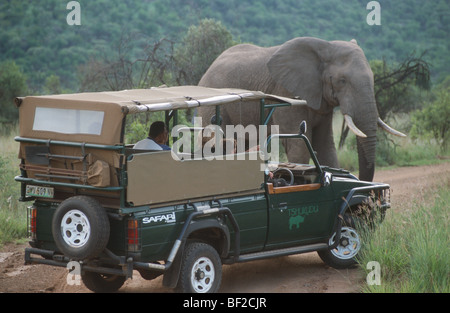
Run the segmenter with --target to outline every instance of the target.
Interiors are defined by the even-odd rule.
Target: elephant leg
[[[339,161],[338,163],[337,153],[333,136],[332,123],[332,113],[324,117],[318,125],[314,127],[311,139],[313,148],[317,155],[318,160],[321,165],[326,165],[332,167],[339,167]]]

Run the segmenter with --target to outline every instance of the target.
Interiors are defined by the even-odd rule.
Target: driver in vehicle
[[[169,133],[166,125],[161,121],[155,121],[150,127],[148,137],[136,143],[133,148],[135,149],[156,150],[170,150],[170,147],[166,145],[168,138]]]

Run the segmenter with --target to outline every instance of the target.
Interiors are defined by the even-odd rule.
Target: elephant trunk
[[[375,168],[375,163],[376,147],[377,139],[376,135],[374,136],[368,136],[367,138],[357,137],[357,144],[359,163],[359,179],[366,181],[372,181],[374,176]]]
[[[376,152],[377,138],[376,134],[378,126],[378,115],[375,103],[376,102],[372,101],[368,104],[358,106],[364,110],[364,112],[350,112],[343,115],[348,126],[357,136],[357,144],[359,163],[359,179],[366,181],[372,181],[374,176]]]
[[[360,117],[354,121],[350,114],[344,114],[344,118],[348,126],[357,137],[357,143],[359,162],[359,179],[367,181],[372,181],[373,179],[375,168],[376,147],[377,141],[376,132],[378,127],[392,135],[402,137],[406,137],[406,135],[392,128],[379,118],[375,105],[371,103],[364,108],[373,108],[362,113],[358,111],[355,115]]]

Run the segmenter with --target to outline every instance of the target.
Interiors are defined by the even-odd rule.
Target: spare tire
[[[109,239],[110,227],[108,216],[105,210],[99,202],[91,197],[83,196],[76,196],[67,199],[59,205],[54,214],[52,221],[52,230],[55,243],[60,252],[71,259],[78,260],[93,258],[97,257],[105,249]]]

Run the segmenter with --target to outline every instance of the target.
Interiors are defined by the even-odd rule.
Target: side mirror
[[[299,134],[303,135],[304,134],[305,134],[307,130],[307,126],[306,121],[302,121],[300,125],[300,130]]]

